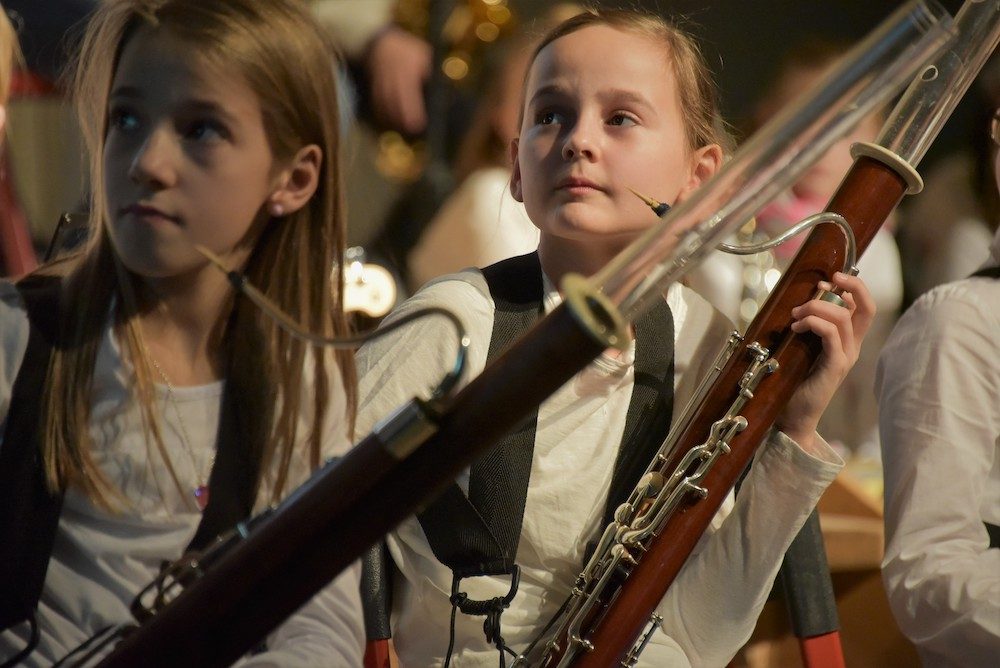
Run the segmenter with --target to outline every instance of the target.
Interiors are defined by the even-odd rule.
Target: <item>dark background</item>
[[[736,128],[745,128],[754,105],[766,85],[774,76],[784,54],[791,47],[813,37],[851,43],[861,40],[884,19],[905,3],[897,0],[636,0],[632,2],[612,1],[597,3],[608,6],[637,6],[673,17],[699,38],[707,61],[715,72],[720,91],[724,117]],[[981,93],[973,88],[962,102],[925,159],[924,168],[957,146],[967,144],[974,135],[973,125],[980,122],[980,108],[986,104]],[[939,3],[953,15],[961,8],[962,0],[944,0]],[[548,3],[521,2],[542,7]]]
[[[699,37],[707,60],[716,73],[724,115],[734,127],[743,128],[758,96],[773,75],[782,56],[789,47],[813,36],[847,42],[858,41],[903,3],[898,0],[592,0],[583,4],[617,7],[637,7],[672,17]],[[68,37],[80,30],[76,24],[97,0],[4,0],[5,9],[20,14],[27,29],[20,34],[28,61],[38,71],[51,77],[66,60],[63,47]],[[974,89],[959,108],[926,158],[925,166],[943,153],[970,139],[970,127],[983,115],[973,110],[984,105],[983,96]],[[518,19],[527,22],[553,4],[556,0],[509,0],[509,5]],[[962,5],[961,0],[937,0],[953,15]],[[454,3],[460,0],[430,0]]]

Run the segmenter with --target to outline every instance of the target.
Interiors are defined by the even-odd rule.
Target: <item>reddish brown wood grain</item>
[[[706,498],[683,505],[668,521],[612,601],[601,611],[600,618],[586,635],[594,645],[594,652],[584,653],[572,664],[583,668],[603,668],[618,664],[646,627],[650,617],[722,503],[798,385],[804,380],[821,350],[820,341],[812,335],[796,335],[790,332],[791,310],[814,296],[817,283],[843,268],[846,250],[843,233],[835,225],[825,224],[814,229],[747,331],[744,341],[726,365],[712,390],[695,410],[694,416],[681,436],[677,448],[661,471],[672,472],[685,452],[706,440],[712,423],[721,418],[738,396],[738,384],[750,360],[746,347],[755,341],[768,348],[781,367],[765,379],[741,413],[750,425],[731,441],[732,452],[719,458],[703,484],[709,491]],[[864,250],[905,193],[906,184],[893,169],[864,156],[856,161],[826,209],[844,216],[854,230],[859,254]]]

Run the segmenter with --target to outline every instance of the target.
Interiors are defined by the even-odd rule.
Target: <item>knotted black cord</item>
[[[459,584],[462,578],[459,574],[453,576],[452,593],[449,599],[452,606],[449,633],[449,644],[443,668],[449,668],[452,654],[454,650],[456,617],[459,610],[464,614],[472,616],[485,616],[483,628],[487,642],[496,646],[499,652],[499,667],[506,668],[505,652],[516,658],[518,654],[506,646],[501,630],[501,617],[504,610],[508,608],[518,589],[520,572],[519,568],[515,563],[511,571],[511,585],[507,594],[503,596],[481,601],[470,599],[467,593],[459,591]]]

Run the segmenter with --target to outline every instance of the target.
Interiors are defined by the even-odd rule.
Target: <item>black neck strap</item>
[[[197,531],[185,551],[205,549],[216,537],[225,533],[238,523],[252,514],[260,464],[253,456],[253,450],[248,445],[252,438],[243,427],[250,422],[243,415],[247,408],[239,399],[241,393],[228,378],[222,400],[217,431],[217,450],[209,481],[209,501],[203,512]]]
[[[983,268],[970,275],[970,278],[973,277],[1000,278],[1000,265]]]
[[[515,561],[522,526],[532,462],[538,415],[536,410],[471,467],[468,498],[455,482],[435,501],[417,516],[436,558],[453,571],[450,641],[445,666],[449,665],[454,642],[456,611],[487,617],[483,627],[487,641],[499,649],[501,667],[508,649],[502,636],[500,617],[516,595],[520,573]],[[636,323],[635,381],[606,506],[606,517],[610,518],[614,509],[627,498],[670,429],[673,395],[673,318],[668,306],[662,301]],[[538,254],[534,253],[503,261],[482,270],[495,305],[494,322],[486,361],[492,361],[544,313],[543,279]],[[504,574],[511,575],[511,588],[505,596],[483,601],[471,600],[460,588],[460,580],[466,577]]]

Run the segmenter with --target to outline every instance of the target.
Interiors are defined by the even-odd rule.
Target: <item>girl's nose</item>
[[[592,131],[582,119],[568,130],[565,140],[563,144],[562,153],[564,159],[568,160],[576,158],[581,158],[587,160],[592,160],[596,157],[597,151],[597,145]]]
[[[145,185],[155,190],[160,190],[173,185],[176,180],[175,160],[176,156],[176,147],[170,136],[170,131],[164,128],[157,128],[152,131],[139,148],[133,159],[129,169],[128,175],[135,183]]]

